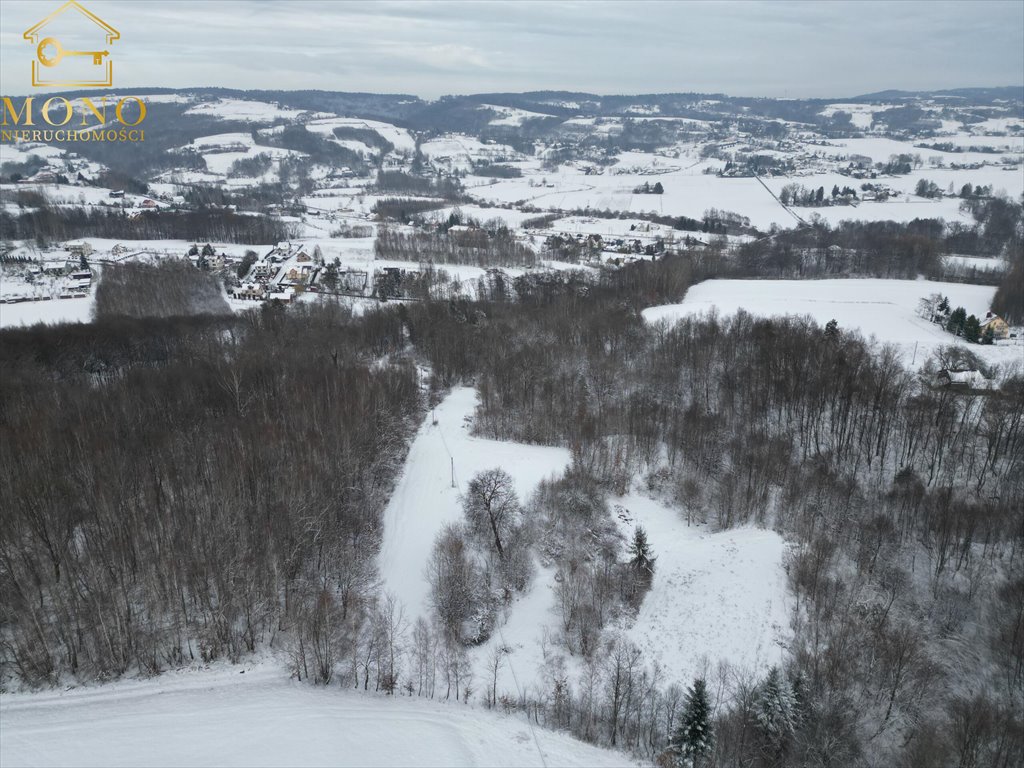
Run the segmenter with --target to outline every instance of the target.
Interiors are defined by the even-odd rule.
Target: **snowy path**
[[[317,688],[292,681],[273,663],[237,667],[171,672],[146,681],[125,681],[67,692],[6,695],[0,697],[0,765],[7,766],[403,766],[540,766],[540,755],[524,721],[460,705],[399,697],[391,699],[333,688]],[[592,747],[559,733],[538,730],[536,735],[548,766],[630,766],[626,755]]]
[[[480,471],[500,467],[512,475],[521,502],[527,500],[541,480],[560,473],[570,462],[569,450],[527,445],[475,438],[469,434],[469,425],[476,403],[475,389],[464,387],[453,391],[434,411],[435,426],[429,415],[412,444],[404,469],[384,515],[384,534],[379,561],[384,590],[394,594],[406,609],[406,617],[413,621],[427,610],[429,590],[424,574],[436,535],[445,523],[459,521],[462,517],[459,494],[469,480]],[[456,488],[452,488],[452,458],[454,462]]]

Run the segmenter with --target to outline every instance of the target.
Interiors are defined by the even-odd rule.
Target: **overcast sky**
[[[120,30],[122,37],[110,46],[115,68],[114,86],[209,86],[409,93],[432,99],[444,94],[553,89],[601,93],[712,92],[751,96],[842,97],[891,88],[911,90],[1024,84],[1024,1],[980,0],[965,2],[811,2],[596,2],[333,2],[266,0],[81,0],[89,9]],[[29,94],[29,64],[35,52],[21,33],[60,5],[62,0],[0,0],[0,88],[4,95]]]

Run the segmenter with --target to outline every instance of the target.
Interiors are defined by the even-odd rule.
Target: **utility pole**
[[[455,458],[451,457],[451,487],[456,488],[455,476],[454,469],[454,459]]]

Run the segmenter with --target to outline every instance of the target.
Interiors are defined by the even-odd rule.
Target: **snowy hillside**
[[[683,94],[492,93],[425,100],[398,94],[192,88],[153,96],[146,145],[5,143],[0,162],[0,433],[7,461],[0,461],[0,586],[0,691],[0,709],[0,765],[624,765],[682,754],[680,721],[716,745],[696,766],[768,765],[940,765],[960,737],[967,765],[1011,765],[991,757],[1024,749],[996,732],[1024,733],[1015,691],[1021,671],[1012,625],[1020,595],[1023,334],[1024,90],[783,100]]]
[[[8,695],[0,697],[0,765],[9,766],[378,766],[410,765],[467,768],[471,766],[630,766],[625,755],[592,747],[564,735],[538,729],[534,734],[522,717],[497,715],[472,708],[417,699],[387,698],[335,688],[316,688],[288,680],[276,664],[268,664],[173,672],[146,681],[128,681],[64,692]]]
[[[648,662],[657,662],[667,680],[686,685],[697,675],[713,675],[721,663],[736,670],[761,672],[781,660],[788,636],[787,589],[783,567],[784,545],[777,533],[756,529],[738,529],[715,534],[705,526],[689,526],[679,512],[637,494],[613,500],[619,522],[628,539],[637,524],[645,526],[659,558],[653,585],[636,618],[623,618],[618,630],[645,652]],[[512,475],[519,498],[527,500],[540,480],[560,474],[571,463],[568,450],[479,439],[469,433],[476,400],[475,390],[465,387],[454,390],[423,424],[412,445],[400,480],[385,513],[380,568],[384,588],[404,605],[407,620],[431,614],[426,569],[435,538],[444,525],[464,519],[459,496],[474,473],[500,466]],[[545,675],[553,656],[562,654],[549,642],[559,631],[555,572],[539,566],[531,588],[501,613],[498,630],[481,646],[471,650],[477,683],[491,679],[488,664],[495,649],[504,649],[505,656],[497,675],[497,690],[514,697],[526,691],[541,694],[546,690]],[[571,669],[578,669],[582,659],[567,656],[562,660]]]
[[[926,281],[870,279],[840,280],[709,280],[692,287],[681,304],[653,307],[643,311],[646,321],[654,322],[701,314],[714,310],[723,315],[732,314],[741,309],[756,316],[808,315],[821,325],[835,318],[840,329],[857,330],[866,337],[873,336],[880,342],[896,345],[908,365],[920,366],[940,346],[963,342],[915,313],[920,299],[936,292],[947,296],[952,307],[963,306],[967,313],[983,317],[991,303],[995,287]],[[970,345],[971,350],[992,364],[1021,362],[1024,353],[1022,346]]]
[[[790,635],[790,602],[784,569],[785,544],[777,532],[750,527],[714,532],[704,525],[688,526],[677,511],[637,494],[615,500],[620,519],[631,536],[634,526],[643,525],[658,559],[651,590],[645,598],[635,622],[626,626],[626,635],[644,651],[648,659],[658,663],[667,679],[684,684],[697,677],[714,680],[720,664],[729,664],[734,672],[761,672],[783,660]]]

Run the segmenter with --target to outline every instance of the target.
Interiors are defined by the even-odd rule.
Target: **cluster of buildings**
[[[274,300],[290,301],[303,292],[324,293],[364,296],[370,285],[370,277],[367,271],[342,268],[338,263],[326,264],[319,246],[309,247],[303,244],[281,242],[252,264],[244,275],[240,275],[240,283],[228,289],[234,298],[253,301]]]
[[[61,299],[87,298],[92,287],[93,273],[76,255],[71,254],[66,258],[37,261],[16,261],[3,264],[0,280],[0,304],[10,304]]]
[[[240,276],[241,283],[228,289],[234,298],[255,301],[272,300],[291,301],[297,294],[309,289],[314,289],[323,267],[323,261],[319,246],[311,251],[301,244],[295,245],[288,242],[281,242],[252,264],[247,273]]]

